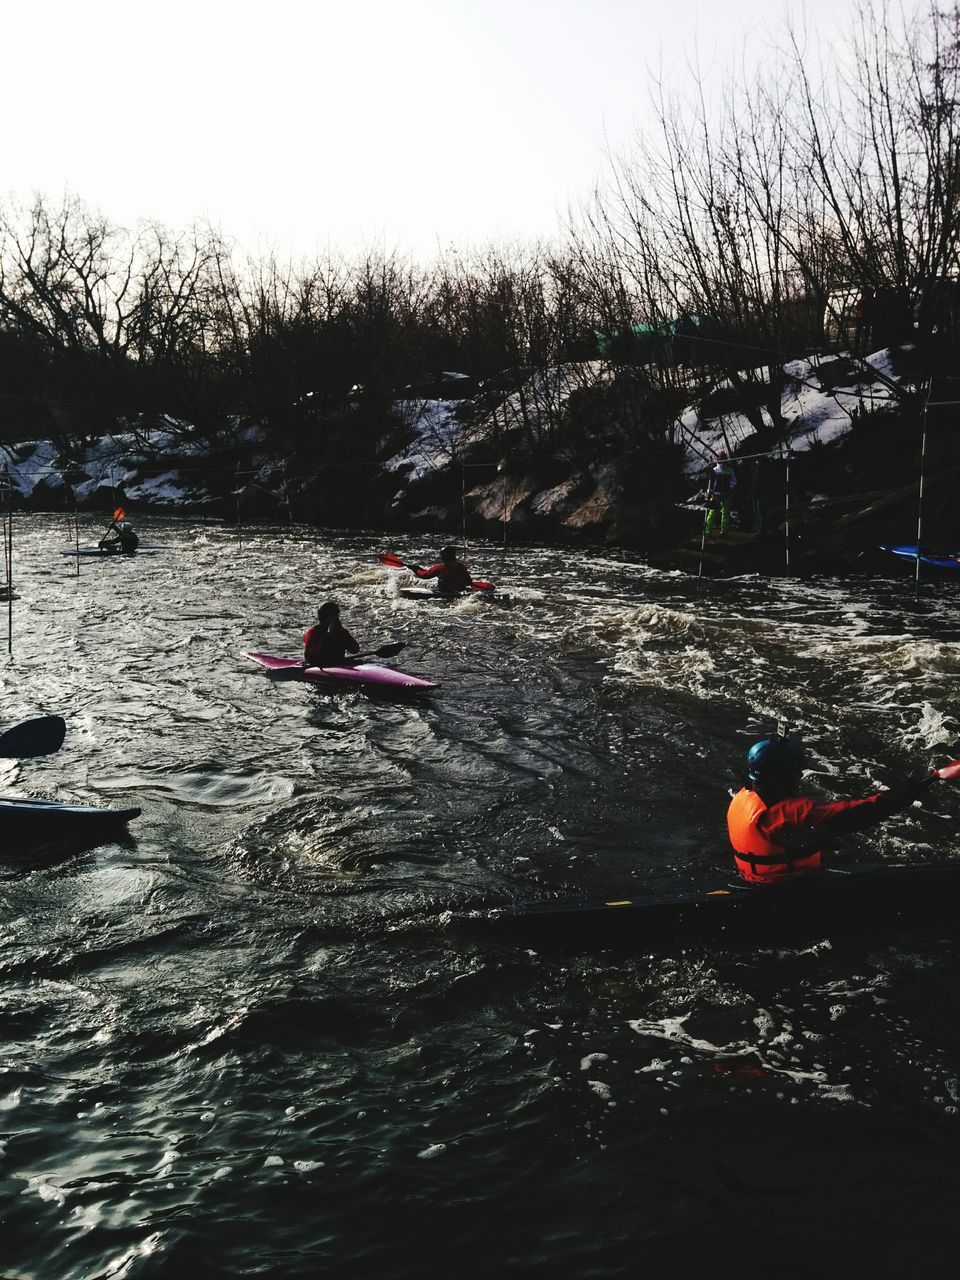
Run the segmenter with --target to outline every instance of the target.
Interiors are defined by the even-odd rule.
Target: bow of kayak
[[[333,681],[337,683],[342,683],[397,690],[431,690],[437,688],[437,683],[399,670],[372,663],[360,663],[353,665],[305,669],[303,675],[304,680],[315,682]]]

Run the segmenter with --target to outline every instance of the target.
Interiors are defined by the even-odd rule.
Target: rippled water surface
[[[681,937],[670,954],[545,955],[457,925],[453,912],[518,899],[619,893],[709,881],[726,872],[723,813],[748,742],[778,722],[802,730],[812,758],[811,788],[851,796],[957,754],[960,590],[935,586],[916,607],[908,579],[697,582],[595,552],[471,547],[471,565],[512,592],[510,609],[476,598],[450,605],[407,601],[375,560],[378,538],[269,527],[246,532],[159,520],[145,532],[165,554],[80,564],[57,553],[70,534],[60,517],[16,519],[13,657],[0,665],[2,727],[50,711],[68,718],[66,746],[45,760],[0,763],[3,792],[144,808],[125,838],[91,847],[57,845],[0,859],[0,1159],[5,1275],[73,1280],[123,1276],[578,1277],[742,1275],[759,1269],[901,1276],[923,1264],[955,1269],[960,1039],[955,1012],[960,950],[941,936],[823,937],[802,950],[711,951]],[[406,640],[399,665],[442,682],[431,698],[397,702],[271,679],[242,656],[251,648],[291,655],[318,602],[332,595],[364,648]],[[945,787],[847,852],[892,861],[955,857],[959,791]],[[399,552],[420,558],[432,548],[400,540]]]

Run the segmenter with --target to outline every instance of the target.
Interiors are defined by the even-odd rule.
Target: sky
[[[555,236],[568,206],[587,195],[606,169],[608,153],[622,153],[651,116],[651,84],[659,75],[682,88],[694,63],[714,75],[743,59],[774,60],[787,11],[829,44],[848,26],[855,0],[811,0],[787,6],[774,0],[464,0],[111,0],[9,0],[4,16],[0,193],[25,201],[36,190],[56,199],[69,190],[121,226],[152,219],[175,229],[208,220],[250,252],[273,248],[286,257],[382,245],[428,259],[442,248]]]

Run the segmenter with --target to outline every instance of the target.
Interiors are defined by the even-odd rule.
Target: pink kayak
[[[305,668],[301,659],[285,658],[257,652],[250,652],[246,656],[269,671],[299,673],[304,680],[321,683],[332,683],[402,691],[424,691],[436,689],[437,683],[396,669],[369,662],[360,662],[338,666]]]

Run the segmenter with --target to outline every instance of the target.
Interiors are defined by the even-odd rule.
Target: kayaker
[[[139,538],[131,522],[123,520],[118,523],[114,520],[109,527],[114,533],[114,537],[105,536],[98,544],[100,550],[109,553],[134,554],[139,544]]]
[[[309,667],[327,667],[343,665],[347,653],[358,653],[360,645],[345,628],[340,619],[340,609],[337,601],[329,600],[319,607],[318,621],[304,636],[304,666]]]
[[[473,580],[468,569],[458,558],[458,549],[451,544],[441,549],[439,561],[428,568],[424,569],[417,565],[410,566],[418,578],[425,579],[436,578],[439,591],[444,594],[455,594],[471,588]]]
[[[735,794],[728,809],[727,822],[736,868],[744,879],[755,884],[768,884],[822,870],[822,847],[834,839],[864,831],[908,808],[935,778],[934,774],[861,799],[819,802],[800,795],[805,756],[801,746],[791,738],[774,735],[753,744],[747,756],[748,785]]]
[[[709,474],[707,493],[708,511],[706,517],[706,531],[708,535],[714,533],[714,526],[718,510],[720,515],[720,535],[725,534],[730,526],[732,495],[737,483],[737,479],[732,467],[729,463],[727,453],[721,450],[717,455],[717,462]]]

